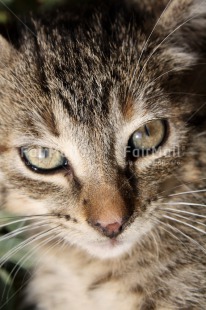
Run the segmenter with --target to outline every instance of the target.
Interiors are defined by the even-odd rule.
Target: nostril
[[[94,226],[99,227],[104,227],[98,222],[94,224]]]

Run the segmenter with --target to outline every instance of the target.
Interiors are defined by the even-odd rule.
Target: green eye
[[[128,146],[133,156],[134,157],[145,156],[152,153],[157,151],[157,149],[161,146],[165,139],[166,133],[166,122],[163,120],[155,120],[150,122],[149,122],[135,131],[131,136],[129,140]]]
[[[50,172],[64,167],[68,165],[67,159],[59,151],[52,149],[44,147],[40,147],[38,146],[36,147],[22,147],[21,150],[21,155],[23,158],[27,166],[28,166],[33,170],[37,172]]]

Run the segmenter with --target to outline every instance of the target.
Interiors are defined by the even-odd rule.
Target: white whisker
[[[162,227],[160,228],[162,229],[171,235],[177,240],[181,243],[183,244],[184,243],[180,240],[182,239],[180,239],[175,235],[171,233],[171,232],[166,229]],[[156,222],[162,225],[167,227],[168,228],[169,227],[170,229],[170,224],[162,222],[161,220],[157,219],[155,219]]]
[[[152,237],[153,238],[156,250],[156,255],[158,260],[159,258],[159,253],[160,255],[159,250],[159,244],[156,239],[154,234],[152,233],[154,232],[150,232],[150,234]]]
[[[188,185],[193,184],[193,182],[189,181],[191,182],[184,182],[178,178],[177,179],[176,175],[173,174],[173,176],[179,181],[177,182],[181,182],[181,184],[177,185],[174,186],[169,188],[170,189],[164,190],[159,192],[159,195],[163,196],[163,194],[167,193],[168,191],[172,192],[171,191],[184,186],[187,190],[184,191],[192,191],[192,189],[190,189]],[[198,178],[199,181],[202,181],[206,179],[206,178]],[[166,197],[169,197],[170,193],[169,195],[166,195]],[[198,197],[198,195],[193,195],[196,197]]]
[[[157,20],[146,41],[142,49],[136,66],[133,73],[129,87],[129,91],[130,90],[134,79],[139,66],[141,60],[144,52],[146,48],[147,47],[152,35],[154,32],[163,15],[164,15],[168,8],[170,4],[173,0],[169,0],[166,6]]]
[[[48,224],[48,222],[44,221],[40,221],[42,222],[30,224],[19,228],[12,231],[6,234],[1,237],[0,238],[0,242],[4,241],[8,239],[10,239],[14,237],[18,236],[18,235],[31,230],[36,229],[39,227],[47,226]]]
[[[177,69],[173,69],[169,70],[163,73],[157,77],[153,79],[150,83],[152,84],[153,83],[160,78],[167,74],[171,72],[175,72],[176,70]]]
[[[167,205],[180,205],[193,206],[206,207],[206,204],[193,203],[189,202],[170,202],[166,203],[162,203],[160,204]]]
[[[180,218],[185,219],[189,221],[200,225],[206,227],[206,224],[203,223],[195,220],[196,219],[189,218],[185,216],[174,213],[175,212],[166,211],[167,213],[172,214],[172,215],[177,217]]]
[[[143,66],[137,80],[137,84],[145,68],[149,61],[152,57],[153,55],[161,46],[168,38],[178,30],[187,23],[192,20],[201,15],[199,14],[201,13],[199,13],[189,18],[178,26],[165,37],[154,49],[147,59],[143,65]]]
[[[187,120],[188,123],[199,111],[203,109],[204,106],[205,108],[206,103],[205,102],[191,115]]]
[[[0,225],[0,228],[4,228],[4,227],[8,226],[22,222],[28,221],[31,220],[39,219],[41,216],[45,216],[45,218],[47,218],[51,215],[43,214],[42,215],[38,215],[25,217],[25,216],[20,218],[20,219],[9,222],[6,221],[5,223]],[[10,218],[12,219],[15,217],[2,217],[4,218],[0,220],[5,220]]]
[[[53,232],[53,231],[56,227],[43,232],[38,233],[35,235],[26,239],[26,240],[22,242],[17,246],[12,249],[4,255],[1,257],[0,262],[0,269],[8,259],[13,255],[27,246],[31,244],[35,241],[45,237]]]
[[[13,11],[8,7],[4,1],[0,0],[0,3],[14,16],[23,26],[24,24],[24,26],[30,33],[36,37],[36,35],[22,20],[13,12],[15,11]]]
[[[201,229],[198,228],[188,223],[186,223],[184,222],[169,216],[165,215],[163,215],[163,217],[168,219],[182,224],[189,227],[193,228],[193,229],[198,231],[204,234],[206,234],[206,232]]]
[[[51,237],[45,240],[39,242],[39,243],[32,247],[32,249],[27,253],[19,260],[17,265],[16,264],[10,273],[12,275],[13,272],[15,271],[16,267],[18,267],[13,277],[12,278],[12,282],[14,282],[17,275],[22,266],[33,256],[35,250],[36,250],[40,247],[45,245],[53,240],[55,240],[61,233],[61,229],[59,234],[56,234],[57,231],[58,233],[58,228],[56,232],[55,230],[55,236],[51,236]],[[0,307],[0,309],[14,297],[22,288],[21,286],[14,294],[10,296],[10,298],[6,300],[5,304]],[[46,252],[48,252],[48,251],[62,241],[60,240],[58,240],[58,241],[54,243],[54,245],[49,248]],[[24,286],[27,284],[28,280],[25,282],[24,280]],[[5,288],[2,296],[3,297],[5,293]],[[8,296],[10,291],[10,289],[8,292]]]
[[[184,185],[187,189],[187,191],[191,191],[195,189],[192,189],[187,185],[190,184],[193,182],[188,183],[188,182],[186,183],[182,181],[184,180],[182,180],[173,173],[172,175],[179,181],[180,181],[182,185]],[[203,196],[202,198],[198,193],[193,193],[192,195],[198,200],[199,200],[204,203],[205,202],[203,198],[202,200]],[[196,180],[200,181],[205,180],[205,178],[199,178]]]
[[[206,254],[206,249],[200,244],[195,240],[186,234],[184,233],[176,227],[173,226],[168,223],[165,223],[160,221],[161,224],[165,224],[163,225],[166,226],[170,228],[174,231],[177,232],[183,236],[187,239],[189,240],[199,248]],[[177,239],[183,244],[181,245],[185,246],[185,243],[183,242],[178,238]]]
[[[202,132],[196,135],[198,137],[200,137],[206,135],[206,131],[205,131],[203,132]]]
[[[164,208],[160,210],[166,210],[167,212],[167,210],[176,212],[190,215],[202,218],[206,218],[206,216],[191,212],[187,211],[181,210],[170,208]]]
[[[206,192],[206,189],[201,189],[203,190],[199,190],[187,191],[178,193],[167,195],[170,197],[181,195],[189,194],[194,193]]]

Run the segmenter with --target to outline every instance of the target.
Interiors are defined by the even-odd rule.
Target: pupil
[[[49,149],[40,149],[39,154],[39,156],[37,156],[41,159],[44,159],[49,157]]]
[[[147,125],[145,125],[145,131],[147,136],[150,136],[150,131]]]

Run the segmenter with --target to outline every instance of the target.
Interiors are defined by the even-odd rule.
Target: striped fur
[[[199,0],[143,1],[137,0],[128,2],[107,1],[94,7],[85,8],[81,11],[57,12],[47,16],[30,18],[25,27],[21,26],[16,37],[9,44],[4,37],[0,37],[0,194],[2,209],[24,217],[44,214],[48,229],[54,229],[52,241],[38,247],[37,264],[28,289],[27,301],[36,303],[38,310],[94,309],[145,310],[206,309],[205,229],[206,205],[205,185],[206,171],[205,117],[206,113],[205,69],[206,55],[206,2]],[[165,143],[155,154],[133,160],[127,159],[126,148],[132,133],[144,124],[155,119],[167,119],[169,126]],[[53,174],[39,174],[28,168],[22,159],[20,148],[29,145],[47,147],[60,151],[68,159],[69,167]],[[102,233],[95,223],[100,217],[103,222],[118,222],[119,218],[124,218],[126,223],[121,234],[112,239]]]

